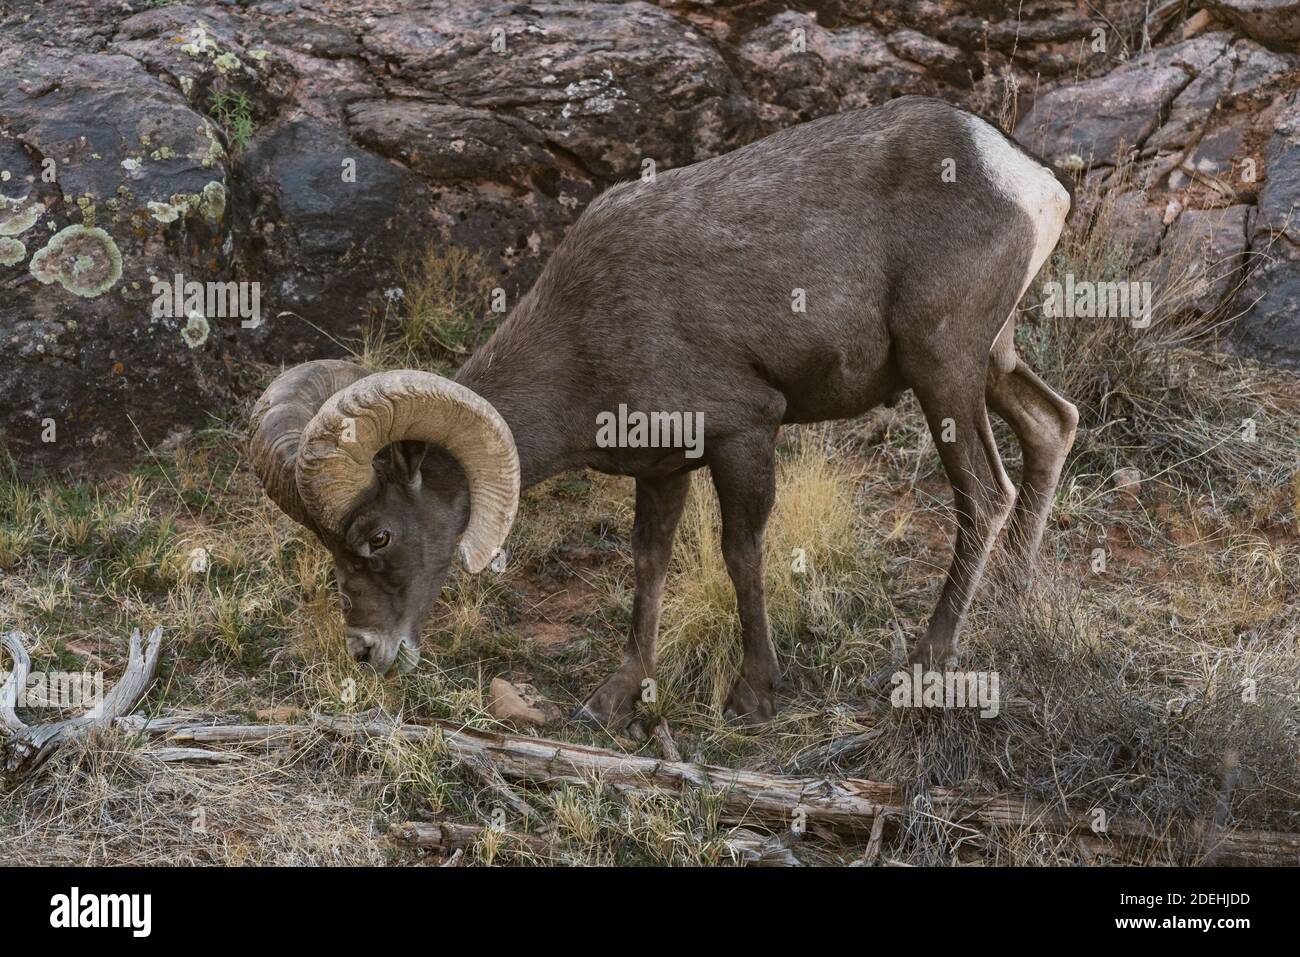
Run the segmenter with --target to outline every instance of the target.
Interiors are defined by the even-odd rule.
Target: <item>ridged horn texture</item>
[[[462,385],[428,372],[402,370],[372,374],[329,397],[305,428],[297,460],[297,485],[303,505],[322,529],[339,536],[348,515],[378,481],[371,461],[379,450],[396,441],[416,440],[439,445],[459,461],[468,478],[471,510],[468,525],[460,543],[460,561],[470,572],[480,572],[500,549],[513,523],[520,491],[519,461],[509,426],[486,400]]]
[[[268,496],[291,518],[310,529],[317,527],[301,499],[296,480],[296,464],[303,430],[331,395],[369,375],[369,370],[359,364],[342,360],[317,360],[295,366],[281,373],[267,388],[252,410],[250,450],[251,463]]]

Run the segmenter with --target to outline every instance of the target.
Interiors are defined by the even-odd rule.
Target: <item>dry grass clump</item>
[[[359,361],[373,368],[421,368],[444,373],[458,365],[488,338],[503,314],[493,311],[492,295],[497,282],[480,255],[459,247],[433,243],[404,254],[397,264],[401,285],[388,292],[388,305],[381,320],[370,330],[360,350]]]
[[[1185,839],[1183,864],[1196,858],[1195,826],[1216,820],[1219,825],[1294,830],[1300,825],[1300,804],[1285,796],[1300,793],[1300,771],[1293,757],[1300,723],[1294,643],[1253,640],[1220,649],[1186,635],[1163,637],[1154,621],[1118,622],[1100,613],[1086,583],[1041,581],[1035,591],[984,602],[969,627],[963,668],[1000,675],[1001,714],[990,720],[971,710],[932,711],[880,708],[874,727],[880,732],[836,764],[838,772],[897,781],[924,807],[932,786],[962,786],[1015,794],[1066,810],[1101,810],[1108,818],[1142,823],[1151,833]],[[900,852],[934,864],[949,861],[973,836],[969,829],[918,815],[904,829]],[[976,843],[1005,863],[1025,860],[981,834]]]
[[[765,584],[772,637],[782,657],[795,653],[801,640],[811,635],[826,643],[849,641],[866,602],[879,597],[872,586],[879,582],[874,563],[861,549],[860,520],[851,463],[835,460],[827,433],[808,430],[793,438],[778,467],[776,503],[767,526]],[[720,721],[721,709],[740,665],[740,627],[734,593],[720,548],[718,502],[707,473],[696,473],[680,529],[665,596],[660,645],[660,683],[669,708],[705,709],[706,720]]]
[[[372,865],[386,862],[386,849],[374,838],[371,811],[358,797],[356,780],[315,772],[301,760],[311,749],[286,755],[247,756],[241,761],[212,768],[161,762],[139,743],[120,733],[104,733],[63,747],[37,777],[0,793],[0,827],[8,865],[126,865]]]
[[[1231,504],[1268,494],[1291,478],[1300,452],[1300,396],[1279,383],[1277,374],[1252,362],[1215,351],[1234,317],[1224,307],[1204,315],[1190,315],[1180,306],[1206,278],[1228,280],[1230,293],[1240,286],[1235,263],[1204,264],[1200,248],[1165,249],[1165,265],[1153,280],[1153,304],[1149,328],[1137,328],[1130,317],[1062,317],[1044,309],[1044,285],[1073,275],[1076,281],[1126,282],[1152,279],[1134,260],[1132,245],[1118,240],[1126,211],[1116,200],[1130,185],[1126,166],[1104,182],[1097,178],[1084,187],[1078,204],[1091,215],[1076,215],[1025,302],[1016,342],[1021,355],[1049,384],[1080,407],[1081,421],[1069,473],[1104,480],[1120,468],[1136,467],[1145,477],[1218,496],[1220,504]]]

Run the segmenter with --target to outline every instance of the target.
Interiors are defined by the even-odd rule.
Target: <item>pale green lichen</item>
[[[133,172],[139,170],[141,166],[141,162],[139,158],[133,157],[129,157],[121,161],[121,165],[126,171]]]
[[[191,40],[181,46],[181,51],[192,57],[204,56],[211,61],[218,73],[222,75],[246,70],[245,65],[234,52],[224,49],[214,40],[207,35],[206,25],[199,23],[190,32]],[[252,58],[260,62],[267,55],[267,51],[254,51],[261,54]],[[188,97],[190,90],[182,88]],[[253,74],[252,69],[246,69],[249,74]]]
[[[58,281],[66,290],[84,298],[94,298],[108,291],[121,278],[122,262],[120,251],[111,237],[101,228],[74,225],[66,227],[54,235],[45,246],[34,254],[28,267],[30,273],[44,285]]]
[[[0,237],[0,266],[11,266],[20,263],[26,256],[26,246],[20,241],[11,237]]]
[[[23,199],[14,199],[0,194],[0,236],[18,236],[36,223],[44,212],[44,206],[37,200],[30,196]]]
[[[172,195],[167,203],[152,201],[147,204],[153,219],[165,224],[184,218],[197,211],[212,224],[218,223],[224,215],[226,204],[226,191],[222,183],[216,180],[208,182],[200,193],[182,193]]]
[[[189,153],[190,158],[199,160],[205,168],[215,168],[226,158],[227,154],[219,139],[216,129],[213,125],[205,121],[202,125],[196,128],[196,133],[206,138],[208,142],[206,149],[201,153]]]
[[[209,325],[205,317],[197,311],[191,311],[188,315],[187,323],[181,330],[181,335],[187,346],[191,349],[196,349],[200,347],[206,342],[210,329]]]
[[[151,200],[148,205],[152,218],[163,224],[174,222],[184,214],[186,207],[176,205],[172,203],[163,203]]]
[[[221,52],[212,62],[220,74],[225,74],[243,69],[243,65],[239,58],[229,51]]]
[[[207,36],[205,25],[200,23],[191,30],[191,40],[181,46],[181,51],[193,57],[202,54],[213,55],[219,49],[216,43]]]
[[[214,224],[218,223],[223,217],[226,206],[226,191],[221,182],[214,180],[206,184],[202,191],[198,209],[208,221]]]
[[[93,195],[88,193],[77,199],[76,204],[80,210],[82,215],[83,225],[88,226],[95,226],[96,209]]]

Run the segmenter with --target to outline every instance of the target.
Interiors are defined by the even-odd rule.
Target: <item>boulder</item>
[[[1152,203],[1146,193],[1133,189],[1114,197],[1110,202],[1110,210],[1104,225],[1113,241],[1129,250],[1131,262],[1135,264],[1142,263],[1154,257],[1159,251],[1161,239],[1164,233],[1163,210]]]
[[[1300,0],[1205,0],[1205,5],[1224,20],[1237,26],[1256,41],[1272,46],[1294,46],[1300,42]]]
[[[1240,285],[1253,208],[1243,204],[1220,209],[1185,209],[1169,228],[1161,242],[1159,256],[1150,272],[1154,282],[1153,294],[1158,317],[1190,313],[1204,315],[1213,313],[1229,295],[1236,292]]]
[[[957,87],[969,87],[981,72],[976,60],[958,48],[913,30],[903,29],[889,34],[885,39],[889,49],[903,59],[925,66],[931,74]]]
[[[1015,137],[1058,166],[1075,169],[1113,163],[1122,154],[1141,146],[1158,126],[1163,112],[1190,81],[1188,73],[1179,66],[1133,63],[1102,77],[1080,83],[1060,86],[1037,97],[1032,107],[1015,128]]]
[[[1227,95],[1232,83],[1235,63],[1231,57],[1223,56],[1216,59],[1207,69],[1185,86],[1172,102],[1165,122],[1149,136],[1146,145],[1162,150],[1179,148],[1195,141],[1203,129],[1207,119]]]
[[[178,90],[150,74],[137,60],[120,54],[77,53],[55,47],[10,46],[0,50],[0,72],[8,78],[0,88],[0,195],[0,232],[23,245],[0,258],[0,293],[5,321],[0,327],[0,421],[11,456],[24,468],[53,467],[88,456],[116,464],[134,459],[136,429],[153,444],[232,403],[231,378],[220,344],[233,330],[224,327],[198,345],[181,334],[188,318],[161,307],[154,292],[154,279],[180,274],[198,282],[228,273],[230,261],[227,166],[221,133],[207,117],[195,112]]]
[[[356,145],[344,129],[312,117],[290,115],[256,136],[242,159],[239,213],[243,245],[242,271],[262,282],[269,320],[253,333],[259,341],[278,342],[277,357],[294,362],[326,346],[323,336],[358,341],[372,317],[383,307],[382,292],[395,281],[393,262],[413,236],[433,234],[433,199],[430,184],[403,166]]]
[[[1248,39],[1240,39],[1233,45],[1232,52],[1235,68],[1230,94],[1233,98],[1251,96],[1263,88],[1277,83],[1288,75],[1300,72],[1300,54],[1290,53],[1275,53]]]
[[[1244,313],[1234,326],[1233,337],[1239,348],[1247,354],[1276,365],[1300,370],[1300,281],[1300,250],[1285,239],[1280,239],[1259,256],[1236,302]]]
[[[935,88],[924,64],[902,58],[880,32],[868,25],[854,25],[832,30],[822,27],[814,17],[794,10],[776,14],[767,24],[751,32],[737,50],[738,66],[751,96],[769,105],[762,115],[768,125],[782,126],[847,109],[866,108],[898,95],[930,92]],[[922,50],[920,44],[905,38],[893,45],[939,63],[942,44]]]
[[[1235,303],[1240,314],[1233,335],[1241,349],[1266,361],[1300,369],[1300,226],[1296,221],[1300,213],[1300,92],[1288,99],[1275,117],[1275,129],[1266,149],[1265,181],[1259,193],[1258,206],[1251,228],[1251,271]]]
[[[518,3],[435,0],[414,11],[382,17],[364,35],[365,50],[384,61],[390,74],[414,87],[471,108],[497,110],[527,122],[595,177],[610,180],[638,175],[646,158],[663,167],[684,165],[722,152],[748,140],[754,125],[754,108],[723,60],[701,32],[680,22],[670,12],[646,3]]]
[[[1265,150],[1264,181],[1260,189],[1253,242],[1256,248],[1263,246],[1274,236],[1284,236],[1293,243],[1300,243],[1300,93],[1292,95],[1288,103],[1276,117],[1274,131]]]

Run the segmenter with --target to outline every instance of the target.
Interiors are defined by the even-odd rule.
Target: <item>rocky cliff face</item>
[[[290,362],[341,352],[393,295],[397,254],[427,240],[482,251],[509,305],[526,290],[571,223],[596,193],[618,180],[715,156],[789,124],[911,93],[944,96],[1001,123],[1043,156],[1087,182],[1121,189],[1125,237],[1148,275],[1166,275],[1175,249],[1202,257],[1197,282],[1182,285],[1172,309],[1237,313],[1232,342],[1269,361],[1300,366],[1300,229],[1292,218],[1300,180],[1300,1],[1235,0],[1177,3],[949,0],[690,0],[510,3],[493,0],[259,0],[189,5],[158,0],[0,0],[0,425],[20,469],[116,465],[238,406],[252,361]],[[190,299],[188,283],[219,284]]]

